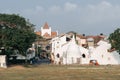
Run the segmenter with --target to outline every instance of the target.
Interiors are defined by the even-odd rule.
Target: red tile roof
[[[41,32],[39,31],[37,32],[35,32],[35,34],[40,36],[41,34]]]
[[[57,32],[51,32],[51,35],[46,32],[43,36],[45,38],[53,38],[57,36]],[[41,32],[39,31],[37,32],[35,32],[35,34],[41,36]]]
[[[47,33],[46,33],[42,36],[45,38],[51,38],[51,36]]]
[[[76,34],[76,36],[82,39],[86,39],[86,36],[80,35],[81,34]]]
[[[42,35],[44,36],[40,35],[42,34],[41,31],[38,31],[34,33],[36,34],[45,38],[52,38],[57,36],[57,32],[51,32],[51,35],[46,32],[46,33]],[[43,29],[49,29],[48,23],[46,22],[43,27]]]
[[[87,36],[87,40],[89,38],[93,38],[95,43],[96,43],[105,38],[105,36],[98,35],[96,36]]]
[[[51,32],[51,36],[52,38],[57,36],[57,32]]]

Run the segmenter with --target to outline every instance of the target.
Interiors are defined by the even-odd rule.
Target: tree
[[[15,24],[17,27],[24,28],[26,27],[26,22],[25,18],[22,17],[18,15],[14,14],[0,14],[0,21],[6,22],[10,24]]]
[[[31,47],[32,43],[35,41],[36,37],[35,33],[34,32],[34,25],[29,22],[29,26],[28,23],[25,19],[25,18],[22,17],[18,15],[12,14],[0,14],[0,48],[3,47],[4,47],[5,51],[6,56],[7,55],[11,55],[13,52],[10,51],[13,50],[17,50],[21,53],[19,54],[26,55],[26,53],[27,49]]]
[[[110,34],[109,38],[108,38],[112,46],[111,48],[113,49],[114,48],[116,50],[118,50],[116,51],[120,53],[120,28],[117,28],[114,32]]]

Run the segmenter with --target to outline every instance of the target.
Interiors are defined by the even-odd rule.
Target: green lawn
[[[120,65],[118,66],[91,66],[75,65],[66,65],[68,66],[64,65],[65,66],[59,65],[47,65],[31,66],[30,65],[26,67],[22,66],[13,66],[6,69],[0,68],[0,80],[120,80]]]

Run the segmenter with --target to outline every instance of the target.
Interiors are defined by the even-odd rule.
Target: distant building
[[[107,37],[105,35],[101,34],[100,35],[92,36],[94,35],[90,36],[86,36],[88,47],[92,47],[90,46],[95,47],[96,47],[98,42],[101,40],[103,40]]]
[[[90,46],[94,47],[94,40],[91,36],[91,38],[87,38],[87,42],[89,47],[92,47]]]
[[[58,35],[58,32],[57,31],[52,31],[51,27],[48,25],[47,21],[44,25],[44,26],[42,26],[40,31],[35,32],[38,36],[42,36],[43,38],[40,39],[38,40],[35,43],[37,46],[40,46],[41,49],[41,53],[40,53],[41,55],[44,55],[44,58],[46,55],[51,52],[51,45],[49,44],[51,39],[55,37]],[[39,54],[39,53],[38,54]]]
[[[76,34],[76,40],[78,45],[85,47],[87,47],[87,41],[86,36],[80,35],[81,34]]]
[[[107,64],[115,65],[119,65],[120,63],[120,56],[118,52],[116,51],[110,52],[107,50],[111,48],[111,44],[103,40],[100,40],[97,44],[98,46],[94,48],[93,46],[93,48],[91,47],[92,48],[90,54],[91,55],[90,59],[91,61],[95,60],[101,65],[109,65]]]
[[[36,34],[41,36],[46,39],[49,39],[57,36],[58,34],[58,32],[56,31],[52,31],[51,26],[50,28],[47,22],[43,25],[45,26],[42,26],[40,31],[35,32]]]
[[[87,48],[86,50],[83,46],[82,48],[82,44],[86,44],[86,39],[83,38],[77,35],[76,34],[76,38],[73,32],[69,32],[69,33],[61,35],[56,37],[51,40],[52,48],[51,56],[53,56],[52,59],[53,57],[52,61],[53,59],[55,64],[60,64],[58,63],[63,64],[89,64],[89,62],[88,57],[85,56],[89,54]],[[79,42],[78,41],[79,39],[81,43],[79,44],[78,44]]]
[[[120,63],[120,57],[119,53],[118,53],[115,51],[110,52],[109,49],[111,48],[111,44],[106,40],[105,36],[101,35],[95,36],[87,36],[86,38],[78,38],[78,36],[77,35],[73,35],[72,33],[61,35],[56,37],[51,40],[52,47],[52,51],[51,53],[52,59],[55,65],[56,64],[87,64],[104,65],[109,65],[107,64],[114,65],[119,65]],[[80,44],[79,43],[77,40],[81,40],[82,39],[82,44],[86,44],[87,42],[87,48],[86,48]]]
[[[82,35],[72,31],[68,32],[67,34],[70,36],[74,35],[76,40],[77,44],[84,47],[87,47],[87,40],[85,35]]]

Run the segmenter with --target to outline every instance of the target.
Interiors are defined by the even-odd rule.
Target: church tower
[[[44,38],[49,39],[57,36],[58,34],[57,30],[56,32],[52,32],[52,30],[50,26],[49,26],[47,22],[45,22],[44,26],[42,26],[40,31],[38,32],[36,32],[36,34],[42,36]]]
[[[47,21],[42,28],[41,26],[41,36],[48,37],[52,36],[51,35],[51,27],[49,27]]]

